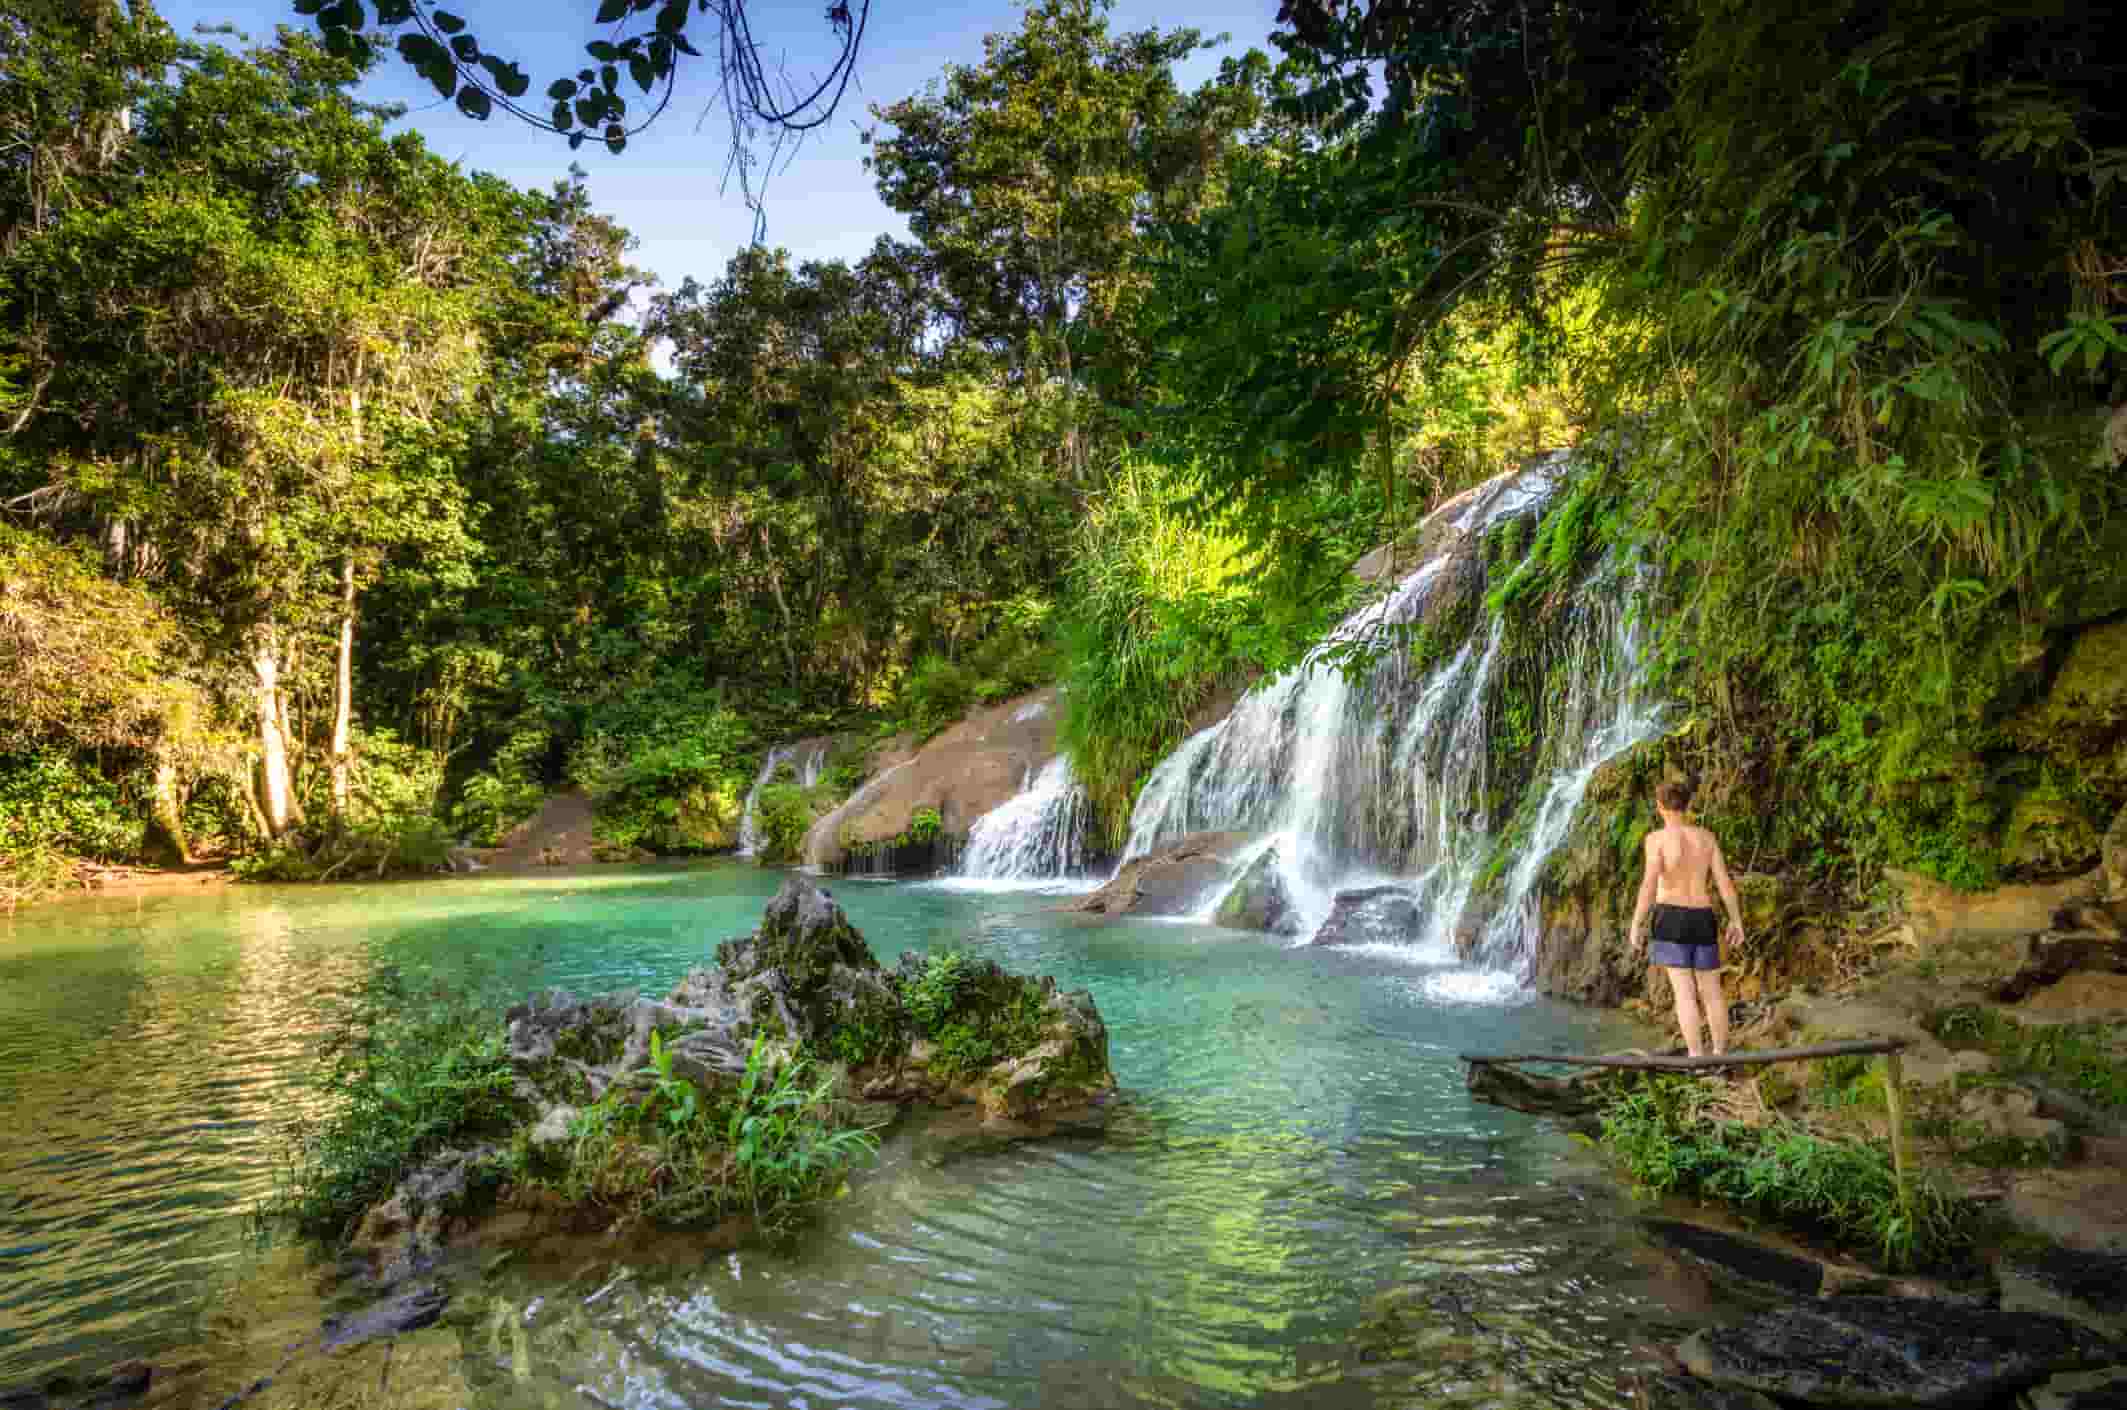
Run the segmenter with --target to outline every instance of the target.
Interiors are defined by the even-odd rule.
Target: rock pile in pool
[[[829,892],[804,876],[791,876],[770,902],[756,932],[717,946],[714,964],[693,969],[661,1000],[627,992],[587,997],[556,988],[509,1011],[507,1046],[518,1116],[510,1130],[460,1144],[424,1162],[364,1217],[354,1243],[376,1277],[393,1282],[464,1225],[477,1195],[537,1170],[565,1168],[594,1105],[641,1099],[658,1082],[685,1081],[695,1090],[702,1110],[719,1110],[740,1090],[751,1060],[758,1070],[803,1058],[832,1079],[834,1105],[846,1123],[877,1126],[912,1105],[977,1106],[986,1123],[1011,1127],[1100,1103],[1114,1090],[1105,1026],[1089,992],[1060,990],[1052,979],[1017,976],[969,955],[905,956],[896,970],[884,969]],[[568,1181],[548,1181],[545,1203]]]

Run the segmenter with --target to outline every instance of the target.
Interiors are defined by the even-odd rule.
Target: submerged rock
[[[1278,848],[1273,846],[1261,853],[1246,869],[1220,903],[1214,915],[1215,924],[1228,928],[1263,932],[1281,936],[1293,936],[1300,930],[1300,919],[1283,879]]]
[[[1648,1410],[1780,1410],[1778,1404],[1765,1395],[1749,1390],[1713,1386],[1686,1376],[1663,1374],[1642,1377],[1640,1382],[1641,1404]]]
[[[1402,943],[1416,937],[1422,928],[1422,916],[1416,900],[1405,886],[1390,884],[1341,891],[1335,895],[1330,913],[1309,943],[1317,947],[1369,943]]]
[[[2122,1348],[2071,1320],[2042,1314],[1994,1311],[1932,1300],[1855,1296],[1825,1299],[1765,1313],[1730,1326],[1698,1332],[1682,1343],[1678,1354],[1690,1373],[1715,1385],[1823,1406],[1942,1407],[1978,1406],[2059,1373],[2106,1366],[2122,1354]]]

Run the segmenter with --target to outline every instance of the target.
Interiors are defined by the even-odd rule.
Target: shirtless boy
[[[1651,906],[1652,961],[1666,970],[1674,993],[1678,1020],[1690,1055],[1701,1056],[1701,1008],[1711,1032],[1713,1054],[1725,1053],[1729,1035],[1728,1012],[1720,981],[1719,924],[1709,896],[1709,875],[1731,917],[1727,933],[1730,943],[1740,945],[1744,939],[1740,905],[1717,840],[1711,832],[1687,819],[1692,792],[1689,784],[1670,779],[1657,786],[1655,798],[1662,825],[1644,839],[1645,868],[1630,932],[1635,950],[1646,941]]]

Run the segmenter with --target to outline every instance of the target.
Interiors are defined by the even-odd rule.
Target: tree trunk
[[[335,681],[335,709],[331,743],[331,773],[332,805],[335,818],[344,822],[348,814],[350,785],[350,757],[352,662],[356,592],[354,563],[351,555],[343,559],[341,589],[342,598]]]
[[[799,665],[794,642],[795,628],[782,584],[780,567],[768,553],[768,536],[764,526],[761,536],[762,550],[770,565],[769,581],[783,624],[783,645],[789,676],[789,685],[794,692],[798,689],[800,681]]]
[[[269,631],[255,642],[252,659],[260,746],[258,785],[260,809],[269,837],[278,840],[302,822],[301,810],[294,791],[280,681],[282,663],[276,642]]]
[[[106,521],[103,527],[103,547],[107,574],[120,581],[129,579],[130,550],[128,524],[123,517],[115,517]]]
[[[183,824],[176,763],[168,757],[158,757],[156,761],[150,810],[150,838],[172,864],[185,865],[191,861],[188,841]]]

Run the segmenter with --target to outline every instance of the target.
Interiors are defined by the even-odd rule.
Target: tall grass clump
[[[1248,667],[1248,559],[1238,537],[1194,521],[1187,504],[1193,476],[1135,460],[1123,466],[1081,522],[1073,548],[1060,627],[1064,658],[1065,708],[1058,735],[1114,843],[1122,839],[1136,787],[1157,760],[1181,738],[1189,718],[1222,686],[1239,681]]]
[[[1651,1191],[1716,1199],[1753,1215],[1876,1257],[1893,1269],[1942,1266],[1969,1248],[1971,1237],[1961,1202],[1925,1176],[1912,1181],[1912,1216],[1902,1209],[1891,1157],[1879,1148],[1823,1138],[1790,1121],[1755,1127],[1720,1118],[1711,1108],[1719,1089],[1692,1077],[1650,1074],[1615,1093],[1602,1113],[1603,1142],[1622,1160],[1636,1181]]]
[[[368,1208],[385,1198],[408,1172],[452,1145],[505,1134],[518,1116],[500,1006],[475,989],[409,974],[389,964],[371,973],[329,1016],[320,1063],[313,1068],[313,1094],[326,1111],[291,1122],[276,1191],[264,1210],[268,1216],[286,1218],[305,1236],[330,1242],[346,1239]]]

